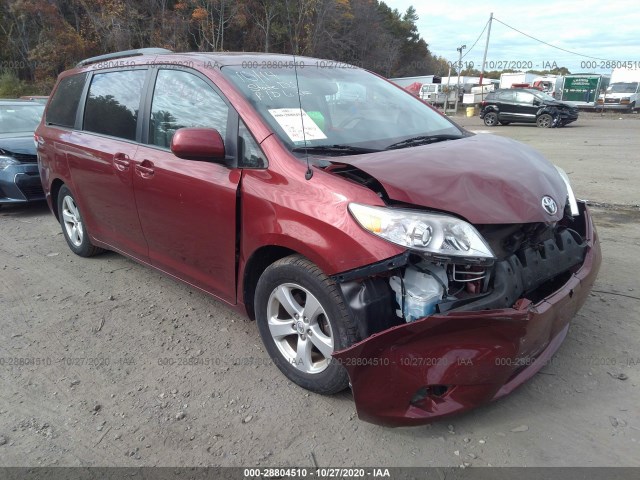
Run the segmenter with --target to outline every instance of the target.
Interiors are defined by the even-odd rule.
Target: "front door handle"
[[[135,168],[140,177],[145,178],[149,178],[154,175],[155,171],[153,162],[149,160],[145,159],[139,164]]]
[[[118,170],[122,172],[128,170],[131,162],[130,158],[124,153],[119,152],[114,155],[113,160],[114,167]]]

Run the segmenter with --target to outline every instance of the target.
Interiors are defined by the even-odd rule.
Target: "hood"
[[[35,147],[33,133],[17,133],[0,135],[0,149],[12,153],[36,156],[36,149]],[[23,135],[25,136],[18,136]]]
[[[475,224],[494,224],[527,223],[557,221],[562,218],[567,196],[566,187],[556,168],[534,149],[518,142],[491,134],[479,134],[457,140],[440,142],[428,145],[355,156],[340,157],[339,161],[356,167],[378,180],[392,200],[439,210],[454,213]],[[552,196],[558,207],[556,215],[549,215],[542,207],[543,196]]]

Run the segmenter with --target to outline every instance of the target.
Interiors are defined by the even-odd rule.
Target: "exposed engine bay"
[[[561,222],[549,223],[475,225],[491,248],[497,259],[489,265],[472,263],[425,255],[409,250],[400,256],[334,276],[341,287],[344,298],[358,321],[361,339],[395,326],[436,314],[451,312],[491,310],[512,308],[518,300],[525,299],[537,303],[562,286],[584,261],[587,248],[582,204],[580,215],[572,216],[568,206]],[[331,170],[372,189],[389,204],[393,204],[377,181],[357,168],[334,165]]]

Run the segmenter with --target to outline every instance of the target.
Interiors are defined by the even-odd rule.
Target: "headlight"
[[[20,163],[14,159],[13,158],[8,156],[0,155],[0,170],[2,170],[11,165],[14,165]]]
[[[564,182],[566,186],[567,190],[567,199],[569,203],[571,215],[576,217],[579,213],[577,202],[574,193],[570,184],[570,181],[567,174],[561,167],[555,166],[560,176]]]
[[[398,245],[439,257],[452,257],[484,261],[496,259],[490,248],[474,227],[468,223],[455,217],[443,214],[421,212],[407,209],[394,209],[385,207],[369,206],[350,202],[348,209],[362,227],[372,233]]]

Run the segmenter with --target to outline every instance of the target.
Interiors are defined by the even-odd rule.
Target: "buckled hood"
[[[392,200],[454,213],[475,224],[503,224],[559,221],[562,217],[567,197],[566,186],[554,166],[535,150],[521,143],[490,134],[479,134],[455,140],[370,154],[341,157],[340,162],[355,166],[378,180]],[[557,205],[557,211],[550,215],[543,207],[543,197],[551,197]]]

